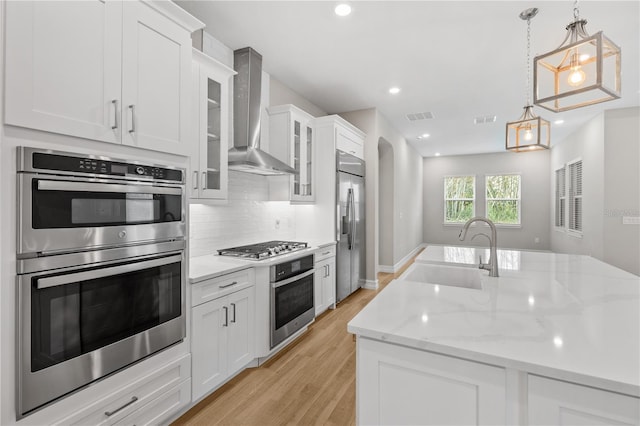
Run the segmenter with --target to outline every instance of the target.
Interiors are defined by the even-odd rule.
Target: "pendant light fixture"
[[[533,106],[530,101],[531,85],[530,79],[531,73],[530,49],[531,31],[531,19],[537,15],[538,8],[530,8],[520,13],[519,17],[527,22],[527,72],[526,95],[527,102],[523,113],[517,121],[507,122],[506,127],[506,150],[517,152],[527,151],[541,149],[548,149],[550,144],[550,122],[537,116],[533,112]]]
[[[574,0],[573,13],[574,21],[566,27],[567,33],[565,39],[556,50],[534,57],[534,104],[555,112],[561,112],[619,98],[621,85],[620,72],[621,51],[619,47],[604,35],[602,31],[590,36],[585,29],[587,21],[579,17],[578,0]]]

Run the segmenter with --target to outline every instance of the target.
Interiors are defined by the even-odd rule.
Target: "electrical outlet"
[[[280,219],[276,219],[275,222],[275,229],[279,229],[280,225]]]

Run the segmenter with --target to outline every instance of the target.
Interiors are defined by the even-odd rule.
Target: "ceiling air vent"
[[[417,121],[429,119],[433,119],[435,115],[431,112],[421,112],[419,113],[411,113],[406,115],[407,119],[412,122]]]
[[[496,121],[497,117],[498,116],[493,115],[490,115],[486,116],[479,116],[475,118],[474,119],[474,123],[477,124],[481,124],[492,123]]]

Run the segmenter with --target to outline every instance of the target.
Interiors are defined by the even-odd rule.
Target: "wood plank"
[[[311,424],[334,425],[355,425],[355,343],[352,335],[347,332],[347,323],[392,280],[400,275],[414,261],[415,256],[395,274],[378,273],[379,290],[360,289],[337,305],[336,310],[330,310],[319,316],[306,333],[262,366],[245,370],[202,401],[174,422],[175,426],[188,425],[265,425],[269,424],[288,425]]]

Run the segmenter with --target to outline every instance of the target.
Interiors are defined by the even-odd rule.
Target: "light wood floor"
[[[312,424],[355,425],[355,337],[347,332],[347,323],[381,290],[396,276],[400,274],[412,263],[412,259],[396,274],[378,273],[379,287],[377,291],[361,289],[340,303],[335,310],[330,310],[318,317],[305,334],[260,367],[247,369],[179,418],[173,425],[308,425]]]

